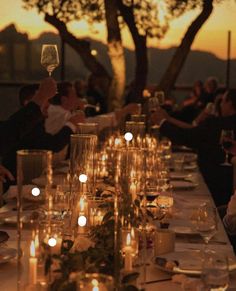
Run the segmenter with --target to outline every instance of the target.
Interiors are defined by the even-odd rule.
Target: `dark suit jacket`
[[[8,151],[21,139],[33,129],[36,125],[38,123],[44,118],[41,112],[40,108],[37,104],[33,102],[29,102],[24,108],[22,108],[11,116],[8,120],[0,122],[0,156]]]
[[[195,128],[188,129],[184,129],[174,125],[166,121],[163,123],[160,129],[161,134],[169,138],[175,144],[185,145],[194,149],[197,151],[199,160],[198,161],[200,169],[217,205],[227,203],[232,193],[232,167],[224,167],[220,165],[225,160],[225,154],[219,142],[222,129],[233,129],[236,133],[236,114],[228,117],[210,117]]]
[[[41,149],[50,150],[54,152],[58,152],[64,148],[70,141],[70,136],[73,132],[68,126],[64,126],[57,134],[53,135],[46,132],[44,126],[44,121],[42,121],[28,134],[18,142],[13,149],[12,149],[5,154],[2,159],[2,164],[11,171],[14,176],[16,173],[16,151],[22,149]]]

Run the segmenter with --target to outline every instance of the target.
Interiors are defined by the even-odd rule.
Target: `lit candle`
[[[126,239],[126,245],[124,249],[125,253],[125,265],[124,267],[125,271],[132,271],[132,254],[131,239],[131,235],[132,234],[128,233]]]
[[[130,193],[132,197],[132,201],[134,201],[136,199],[137,193],[136,185],[133,181],[130,186]]]
[[[82,234],[85,233],[87,224],[87,219],[86,215],[87,211],[87,205],[86,200],[84,196],[83,196],[81,198],[80,196],[79,207],[78,226],[78,233]]]
[[[37,229],[34,239],[35,252],[37,258],[39,255],[39,237],[38,230]]]
[[[35,256],[35,244],[33,240],[32,239],[30,246],[30,251],[29,268],[29,281],[30,285],[35,285],[37,282],[37,258]]]

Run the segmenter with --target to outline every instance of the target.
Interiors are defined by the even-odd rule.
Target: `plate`
[[[189,181],[173,180],[175,181],[171,181],[171,185],[172,185],[174,190],[187,190],[196,188],[198,184],[197,184],[193,182]]]
[[[197,164],[195,163],[190,163],[192,164],[188,164],[184,165],[184,170],[187,171],[193,171],[197,169]]]
[[[193,153],[185,153],[184,155],[184,159],[185,163],[190,163],[198,161],[197,160],[197,154]]]
[[[173,230],[176,234],[185,235],[198,235],[199,233],[194,230],[194,229],[189,226],[172,226],[170,225],[169,229]]]
[[[170,179],[173,180],[178,180],[191,179],[192,175],[188,173],[180,172],[171,172],[170,175]]]
[[[197,276],[201,275],[202,271],[201,272],[202,260],[202,251],[200,250],[194,250],[190,251],[187,250],[183,251],[179,251],[173,252],[155,257],[153,260],[156,267],[161,270],[167,272],[171,274],[184,274],[188,275]],[[229,257],[229,271],[232,271],[236,269],[236,263],[235,258]]]
[[[13,259],[16,258],[17,254],[17,250],[13,248],[0,248],[0,264],[8,262]]]

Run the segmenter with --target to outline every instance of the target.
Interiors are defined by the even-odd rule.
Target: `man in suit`
[[[151,115],[152,123],[160,125],[160,133],[165,136],[171,139],[173,143],[185,145],[194,149],[198,152],[198,159],[199,167],[217,205],[221,205],[227,203],[232,193],[232,167],[226,167],[219,165],[225,160],[225,153],[220,143],[221,133],[222,129],[230,129],[236,131],[236,90],[231,89],[223,95],[221,105],[221,117],[211,116],[197,126],[192,128],[182,128],[174,124],[173,123],[166,112],[160,109]]]
[[[12,147],[22,138],[31,131],[32,131],[35,126],[44,119],[43,113],[48,102],[48,99],[52,98],[55,94],[56,90],[56,82],[51,78],[47,78],[42,81],[39,87],[37,92],[32,97],[31,101],[23,108],[22,108],[11,116],[8,120],[0,122],[0,153],[1,155],[5,153]]]
[[[47,111],[48,103],[47,106],[45,104],[43,111],[43,116],[39,122],[26,134],[20,139],[16,142],[14,147],[5,152],[2,158],[2,164],[14,175],[16,175],[16,151],[22,149],[41,149],[50,150],[54,152],[58,152],[62,150],[70,141],[70,135],[75,133],[76,127],[76,123],[84,121],[84,114],[82,113],[77,114],[68,119],[62,128],[54,135],[50,134],[45,131],[44,122],[45,118],[47,115]],[[27,85],[21,88],[19,95],[20,104],[25,108],[31,103],[32,98],[34,98],[36,91],[37,93],[38,86],[36,83],[31,85]]]

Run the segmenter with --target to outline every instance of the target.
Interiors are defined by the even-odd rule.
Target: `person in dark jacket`
[[[227,204],[232,193],[232,188],[233,174],[232,167],[227,167],[220,164],[224,162],[225,157],[225,153],[220,143],[220,138],[222,129],[228,129],[236,131],[236,90],[230,89],[232,90],[227,91],[222,98],[221,107],[221,117],[212,116],[208,118],[196,127],[188,128],[182,128],[170,122],[167,114],[161,109],[152,114],[151,118],[153,123],[160,125],[160,130],[161,134],[171,139],[172,142],[179,145],[185,145],[198,151],[198,164],[204,178],[212,194],[216,204],[217,205]]]
[[[44,122],[44,118],[39,122],[33,127],[33,129],[23,136],[15,145],[15,146],[5,153],[2,158],[2,164],[14,175],[16,175],[16,151],[22,149],[39,149],[50,150],[54,152],[58,152],[62,150],[70,141],[70,135],[74,133],[74,128],[76,128],[76,123],[84,121],[84,116],[80,113],[70,118],[66,124],[61,129],[58,133],[54,135],[50,134],[45,131]],[[35,83],[32,85],[27,85],[21,88],[19,95],[20,104],[25,107],[29,105],[38,87]],[[47,111],[45,106],[44,111],[44,116],[45,118]]]
[[[47,104],[48,100],[54,96],[56,91],[56,82],[51,78],[47,78],[42,81],[40,85],[38,90],[27,105],[12,115],[11,115],[9,119],[0,122],[0,155],[5,154],[10,149],[21,139],[27,134],[32,131],[35,126],[44,119],[43,111],[44,111]]]

